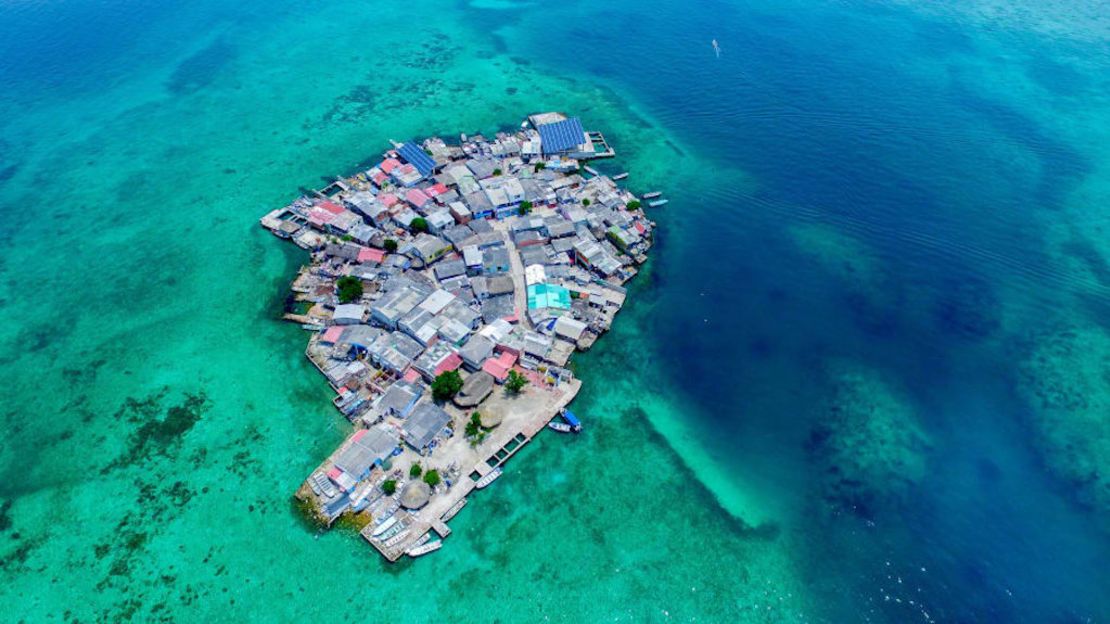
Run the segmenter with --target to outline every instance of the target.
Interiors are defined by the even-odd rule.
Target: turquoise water
[[[1110,563],[1110,325],[1110,250],[1105,241],[1110,182],[1110,24],[1096,3],[811,1],[686,4],[477,2],[382,5],[365,3],[113,4],[0,2],[0,207],[4,218],[0,264],[0,366],[8,386],[0,410],[0,595],[12,621],[392,619],[403,621],[691,621],[710,622],[1105,621],[1110,611],[1101,578]],[[257,217],[402,139],[513,126],[530,111],[571,111],[607,134],[620,156],[603,168],[629,171],[633,190],[666,190],[672,202],[655,214],[662,236],[613,332],[574,365],[587,384],[574,409],[587,419],[587,434],[533,443],[452,522],[455,533],[436,555],[388,567],[353,533],[317,534],[297,518],[289,494],[347,432],[323,382],[303,358],[304,332],[278,321],[286,286],[305,256],[257,228]]]

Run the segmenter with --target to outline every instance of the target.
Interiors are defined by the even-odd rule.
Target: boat
[[[407,552],[408,555],[415,558],[435,551],[442,547],[442,540],[436,540],[411,548]]]
[[[319,332],[326,328],[323,324],[308,323],[301,324],[301,328],[308,331]]]
[[[502,475],[502,468],[496,468],[482,477],[476,482],[476,488],[481,489],[486,487]]]
[[[441,521],[446,522],[453,518],[467,503],[467,498],[462,498],[448,509],[441,517]]]
[[[582,427],[581,423],[575,415],[570,410],[563,408],[560,412],[560,414],[568,426],[570,426],[572,431],[577,433],[577,432],[581,431]]]
[[[587,172],[591,174],[592,175],[597,176],[600,174],[595,169],[589,166],[584,166],[583,169]]]
[[[612,180],[617,181],[622,180],[628,177],[629,173],[627,172],[622,172],[612,177]]]
[[[397,522],[397,518],[394,516],[392,516],[387,519],[372,532],[372,536],[376,537],[384,533],[388,530]]]
[[[661,196],[663,192],[657,191],[646,193],[642,195],[642,199],[653,199]]]
[[[573,431],[573,428],[569,424],[562,422],[554,422],[554,421],[547,424],[548,428],[563,433],[569,433]]]
[[[648,205],[651,207],[659,207],[667,204],[670,201],[666,199],[662,199],[660,200],[650,201]]]

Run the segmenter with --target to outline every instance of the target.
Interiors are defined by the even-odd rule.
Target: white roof
[[[427,297],[418,307],[432,314],[437,314],[441,311],[455,299],[455,295],[443,289],[438,289]]]
[[[540,264],[533,264],[526,267],[525,270],[526,283],[529,285],[546,282],[546,276],[544,266]]]
[[[555,333],[559,336],[573,340],[578,340],[587,328],[586,324],[567,316],[562,316],[557,319],[554,326]]]
[[[361,320],[366,311],[364,306],[357,304],[343,304],[335,306],[334,319],[354,319]]]

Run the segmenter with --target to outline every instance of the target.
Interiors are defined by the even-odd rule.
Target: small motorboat
[[[572,427],[568,424],[563,422],[556,422],[554,421],[547,424],[548,428],[563,433],[569,433],[574,431]]]
[[[442,540],[436,540],[415,547],[408,550],[407,554],[411,557],[415,558],[435,551],[442,547]]]

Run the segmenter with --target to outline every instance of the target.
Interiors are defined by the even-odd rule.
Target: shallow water
[[[7,382],[0,449],[0,593],[14,621],[267,619],[393,616],[402,621],[1103,621],[1110,611],[1099,577],[1110,563],[1107,448],[1094,443],[1062,454],[1060,428],[1083,423],[1062,439],[1110,440],[1106,417],[1067,418],[1106,400],[1098,349],[1041,356],[1068,327],[1099,337],[1106,333],[1110,259],[1103,230],[1110,199],[1110,59],[1104,18],[1084,3],[877,3],[864,1],[634,4],[610,3],[296,4],[0,3],[0,208],[5,218],[0,275],[0,367]],[[542,438],[511,461],[507,475],[459,514],[445,548],[425,559],[386,567],[355,534],[316,534],[297,519],[289,494],[347,432],[325,386],[301,355],[304,332],[277,321],[286,285],[305,256],[257,228],[257,217],[331,175],[348,172],[396,139],[509,127],[542,108],[571,111],[605,133],[620,155],[602,169],[629,172],[632,189],[667,191],[659,243],[614,331],[574,364],[586,385],[574,409],[588,420],[584,436]]]

